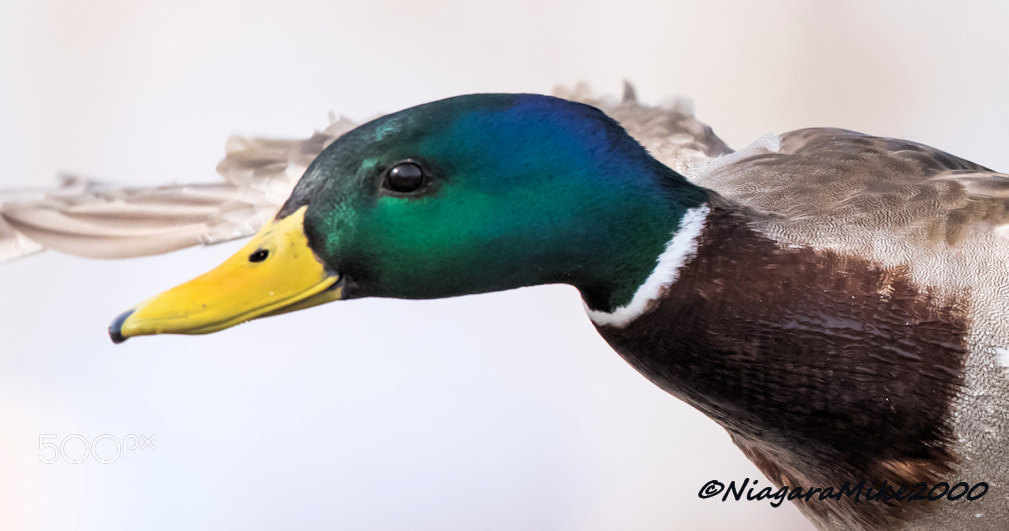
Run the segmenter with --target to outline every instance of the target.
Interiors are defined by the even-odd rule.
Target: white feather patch
[[[666,248],[658,258],[656,267],[645,281],[635,292],[630,302],[609,312],[593,310],[586,306],[586,312],[595,325],[621,328],[625,327],[648,310],[651,302],[660,296],[664,288],[676,282],[680,270],[685,263],[697,253],[697,240],[703,229],[710,208],[705,204],[687,211],[681,220],[679,229],[674,233],[672,239],[667,243]]]
[[[773,133],[766,133],[748,146],[738,151],[701,161],[688,169],[686,177],[693,182],[707,174],[714,173],[739,161],[752,156],[765,153],[776,153],[781,151],[781,137]]]
[[[997,347],[995,349],[996,356],[996,360],[998,364],[1005,368],[1009,368],[1009,349]]]

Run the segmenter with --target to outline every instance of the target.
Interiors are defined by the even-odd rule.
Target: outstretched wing
[[[121,188],[66,175],[61,186],[55,190],[0,193],[0,263],[46,249],[89,258],[122,258],[164,253],[195,245],[216,243],[251,235],[275,214],[309,164],[323,149],[357,124],[343,116],[331,118],[331,125],[305,140],[279,140],[260,138],[232,137],[227,141],[225,159],[216,167],[225,182],[206,184],[173,185],[150,188]]]

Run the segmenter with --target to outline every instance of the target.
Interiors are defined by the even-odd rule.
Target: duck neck
[[[604,213],[589,221],[593,229],[578,246],[587,256],[578,257],[583,270],[577,272],[577,280],[571,281],[580,291],[590,317],[598,324],[628,321],[644,312],[665,286],[674,281],[678,270],[692,253],[709,211],[707,190],[694,186],[678,173],[662,166],[652,171],[649,187],[623,187],[621,197],[606,197],[602,202],[605,206],[594,211]]]

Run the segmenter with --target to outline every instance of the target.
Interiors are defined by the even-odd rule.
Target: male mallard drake
[[[109,330],[114,341],[148,333],[209,333],[255,318],[356,297],[436,298],[560,282],[576,286],[599,333],[633,366],[660,387],[698,408],[726,428],[746,455],[778,486],[839,489],[862,480],[899,486],[987,482],[989,491],[974,501],[882,501],[800,498],[794,500],[811,520],[823,528],[976,527],[1005,529],[1009,524],[1009,505],[1004,494],[1009,474],[1001,453],[1007,441],[1009,324],[1000,311],[1009,283],[1009,244],[999,227],[1008,222],[1007,176],[919,144],[833,129],[810,129],[764,138],[745,150],[700,163],[691,180],[656,160],[613,119],[593,107],[547,96],[483,94],[432,102],[374,120],[339,137],[311,163],[278,214],[240,252],[211,272],[142,303],[115,319]]]

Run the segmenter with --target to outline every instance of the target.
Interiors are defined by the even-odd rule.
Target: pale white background
[[[104,328],[122,309],[215,265],[238,247],[233,244],[113,263],[47,254],[0,266],[0,529],[630,529],[809,528],[793,508],[697,499],[703,482],[758,477],[720,428],[636,374],[595,335],[572,288],[548,287],[433,302],[370,300],[336,304],[244,325],[212,336],[140,338],[114,347]],[[826,124],[922,141],[995,168],[1009,169],[1008,47],[1004,37],[1009,7],[993,2],[662,2],[512,1],[489,4],[457,1],[115,1],[1,0],[0,5],[0,137],[3,187],[50,185],[62,169],[131,185],[212,180],[225,138],[233,133],[302,137],[325,125],[330,109],[358,118],[452,95],[482,91],[549,92],[556,83],[591,82],[597,90],[617,92],[623,78],[634,80],[646,101],[679,94],[694,97],[698,115],[738,149],[767,132]],[[156,448],[129,454],[110,464],[40,463],[39,435],[155,435]]]

